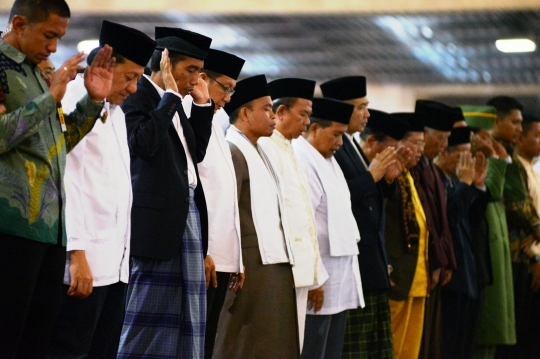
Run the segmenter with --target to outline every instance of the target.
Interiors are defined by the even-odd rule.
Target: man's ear
[[[18,34],[21,34],[25,29],[28,25],[28,22],[25,16],[15,15],[13,18],[11,23],[12,31]]]
[[[207,84],[207,86],[210,82],[210,78],[205,72],[201,72],[200,75],[200,76]]]
[[[241,121],[246,122],[248,122],[249,114],[251,110],[247,107],[246,108],[245,106],[240,109],[240,117]]]
[[[280,119],[282,118],[284,113],[287,111],[287,107],[283,104],[279,106],[275,112],[276,115],[278,119]]]

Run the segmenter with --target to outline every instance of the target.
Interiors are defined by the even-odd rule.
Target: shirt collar
[[[274,131],[274,135],[276,138],[277,139],[283,142],[285,142],[289,144],[292,142],[286,138],[276,129]]]
[[[2,39],[0,39],[0,51],[6,56],[17,63],[20,64],[27,58],[26,55],[21,52],[8,43]]]

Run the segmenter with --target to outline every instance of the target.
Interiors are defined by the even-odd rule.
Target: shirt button
[[[183,171],[184,176],[185,175],[188,175],[188,170],[187,169]]]
[[[189,203],[190,202],[190,198],[188,197],[186,197],[185,200],[186,203]]]

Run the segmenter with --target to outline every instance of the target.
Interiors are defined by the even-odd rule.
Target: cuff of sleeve
[[[486,185],[481,186],[483,187],[475,186],[475,188],[483,192],[486,192],[487,190],[487,189]]]
[[[211,106],[211,101],[209,98],[208,103],[202,104],[198,104],[194,102],[196,101],[193,101],[193,105],[200,107],[207,107]]]
[[[178,97],[182,100],[183,100],[182,96],[179,93],[169,89],[165,91],[165,93],[169,93],[173,94]]]
[[[503,160],[508,164],[512,164],[513,161],[511,156],[509,156],[505,159]]]
[[[79,99],[78,105],[80,108],[84,113],[93,117],[97,117],[100,113],[102,108],[103,108],[103,104],[99,104],[95,102],[86,94],[80,101]]]
[[[68,237],[66,246],[66,250],[67,252],[75,250],[85,250],[85,240],[79,237]]]

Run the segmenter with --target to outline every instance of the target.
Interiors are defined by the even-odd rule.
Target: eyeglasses
[[[420,149],[425,147],[425,142],[423,141],[418,141],[414,142],[411,140],[406,140],[410,143],[414,145],[418,148]]]
[[[206,74],[209,78],[216,82],[222,89],[225,94],[229,94],[231,97],[235,92],[235,90],[229,87],[224,85],[218,81],[214,78]]]

